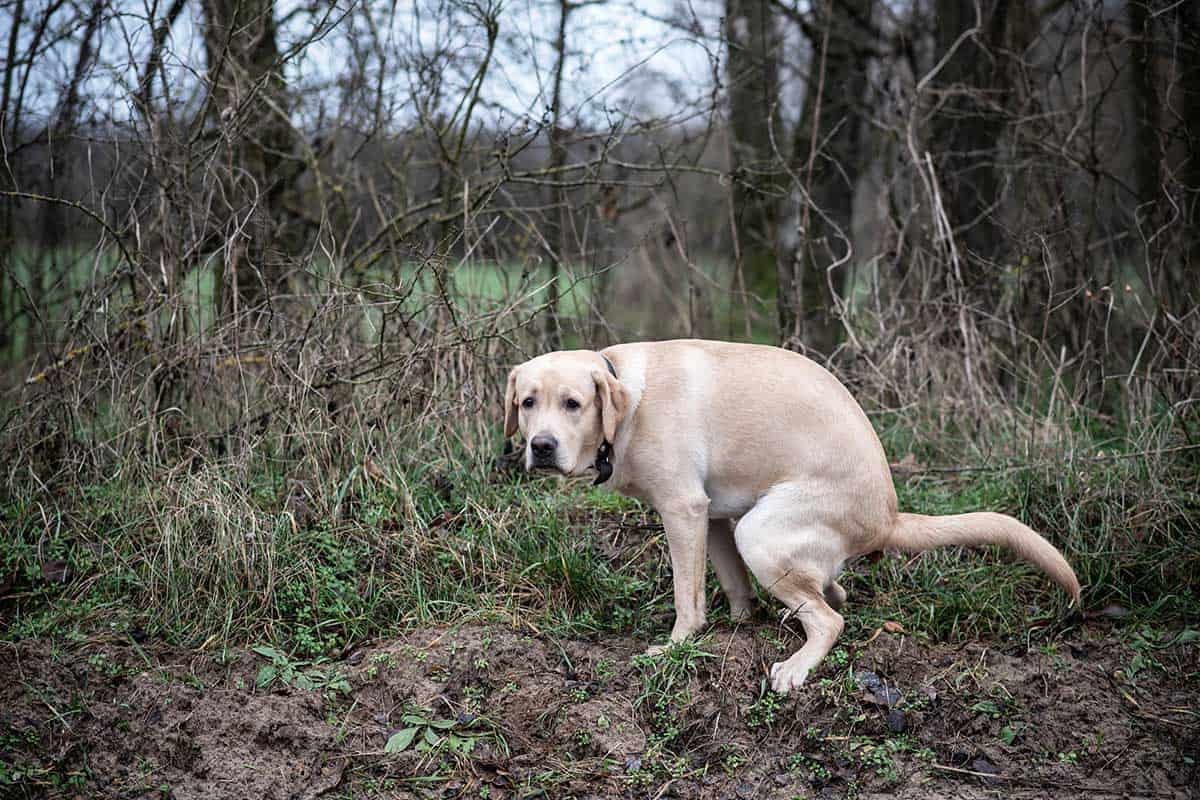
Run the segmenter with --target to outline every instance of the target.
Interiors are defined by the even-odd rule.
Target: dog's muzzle
[[[530,444],[531,464],[532,468],[558,468],[557,453],[558,442],[554,436],[547,434],[540,434],[532,438]]]

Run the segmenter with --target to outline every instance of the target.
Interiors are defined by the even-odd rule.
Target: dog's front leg
[[[700,631],[706,623],[705,574],[709,499],[702,494],[695,496],[656,504],[662,518],[668,542],[672,566],[676,620],[670,635],[670,643],[677,643]],[[660,652],[664,647],[651,647],[648,652]]]

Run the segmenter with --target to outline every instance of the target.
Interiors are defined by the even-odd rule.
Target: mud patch
[[[766,670],[799,640],[776,626],[715,627],[692,658],[637,659],[646,642],[619,637],[569,641],[497,624],[418,630],[394,641],[361,649],[339,663],[321,665],[312,678],[257,685],[265,659],[251,652],[220,660],[211,654],[107,645],[65,651],[37,642],[5,646],[0,657],[0,795],[223,798],[404,797],[698,797],[725,798],[879,797],[918,793],[923,797],[1188,797],[1200,792],[1196,644],[1161,646],[1139,661],[1128,644],[1088,631],[1038,650],[929,644],[884,632],[858,647],[847,641],[794,697],[780,698],[765,690]]]

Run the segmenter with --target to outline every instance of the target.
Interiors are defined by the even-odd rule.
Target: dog
[[[651,504],[662,517],[671,558],[676,618],[669,637],[672,644],[698,633],[706,624],[705,559],[711,560],[735,622],[750,617],[753,592],[746,569],[801,622],[806,644],[771,669],[772,689],[783,694],[802,685],[844,629],[841,610],[847,595],[836,579],[848,559],[886,548],[914,552],[950,545],[1001,544],[1043,571],[1078,603],[1081,588],[1071,566],[1049,541],[1011,516],[986,512],[933,517],[899,512],[888,461],[871,423],[851,394],[831,373],[804,356],[775,347],[696,340],[620,344],[600,351],[556,351],[511,368],[505,392],[505,438],[523,433],[525,469],[553,470],[565,476],[595,476],[595,482]]]

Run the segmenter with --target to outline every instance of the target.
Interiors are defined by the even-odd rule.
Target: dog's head
[[[505,436],[509,437],[520,430],[526,440],[524,461],[527,470],[537,468],[552,469],[569,476],[583,475],[593,468],[597,451],[603,441],[614,442],[617,427],[627,409],[627,395],[619,380],[610,373],[603,357],[595,351],[559,351],[543,355],[514,367],[509,374],[505,395]]]

